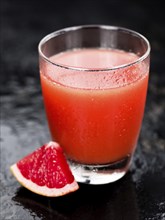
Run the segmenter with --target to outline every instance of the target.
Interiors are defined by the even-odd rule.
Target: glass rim
[[[57,67],[66,69],[70,70],[79,71],[86,71],[90,72],[103,71],[110,71],[118,69],[125,68],[132,65],[136,64],[143,61],[144,60],[149,56],[151,48],[150,44],[147,38],[141,34],[136,31],[132,30],[128,28],[118,26],[102,25],[79,25],[81,26],[76,26],[68,27],[58,30],[46,35],[46,36],[41,39],[38,45],[38,50],[39,54],[44,60],[53,65]],[[125,64],[119,65],[114,67],[98,68],[89,68],[79,67],[68,65],[63,64],[56,62],[51,61],[50,58],[45,55],[44,54],[41,49],[42,45],[43,45],[51,39],[58,36],[66,33],[66,32],[79,30],[82,29],[86,29],[88,28],[95,28],[109,30],[123,31],[129,33],[133,35],[135,35],[140,38],[146,43],[146,47],[147,47],[146,51],[142,56],[138,57],[135,61]],[[72,48],[75,49],[82,49],[80,48]],[[98,48],[104,48],[102,47],[95,47]]]

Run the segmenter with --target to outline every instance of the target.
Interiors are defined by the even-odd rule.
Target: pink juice
[[[48,64],[47,62],[41,64],[41,84],[47,116],[52,138],[60,143],[64,150],[68,158],[83,164],[104,164],[114,162],[132,154],[135,149],[140,130],[142,120],[144,111],[148,81],[148,66],[143,62],[134,62],[139,58],[135,54],[113,49],[96,49],[80,49],[69,51],[52,56],[50,60],[59,65],[64,65],[72,68],[68,69]],[[84,68],[80,72],[77,68]],[[89,71],[98,69],[102,71]],[[124,67],[123,65],[133,63]],[[109,69],[116,67],[113,71]]]

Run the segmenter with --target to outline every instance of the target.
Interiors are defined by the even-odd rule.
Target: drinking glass
[[[120,27],[101,25],[81,25],[83,26],[71,27],[56,31],[48,35],[41,40],[39,44],[39,53],[40,75],[42,91],[46,113],[52,139],[60,144],[63,150],[76,181],[91,184],[103,184],[113,182],[123,177],[129,169],[132,157],[136,148],[142,122],[144,111],[148,84],[150,53],[150,45],[147,39],[143,36],[135,31]]]

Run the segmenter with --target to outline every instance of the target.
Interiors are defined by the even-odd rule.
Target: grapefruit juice
[[[42,90],[47,117],[52,139],[59,142],[68,158],[79,163],[92,165],[95,164],[109,164],[121,160],[134,152],[139,134],[144,111],[148,81],[148,66],[143,62],[135,62],[140,58],[133,53],[116,49],[91,48],[70,50],[48,57],[52,65],[46,61],[41,63],[40,67],[40,71]],[[59,64],[54,67],[53,63]],[[63,64],[65,67],[61,68]]]

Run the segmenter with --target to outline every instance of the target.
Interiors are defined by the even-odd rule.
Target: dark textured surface
[[[0,44],[1,42],[1,70],[0,74],[1,78],[1,105],[0,174],[0,191],[1,195],[0,212],[0,219],[24,220],[75,219],[86,220],[91,219],[108,220],[164,220],[165,218],[165,71],[165,30],[163,1],[121,1],[117,0],[101,1],[43,1],[3,0],[0,7],[1,21]],[[96,186],[80,185],[80,189],[76,192],[66,196],[58,198],[46,198],[34,194],[19,185],[9,170],[9,166],[36,148],[37,148],[49,140],[49,135],[42,100],[38,70],[38,60],[37,45],[40,39],[48,33],[67,26],[95,23],[123,26],[133,29],[145,35],[151,43],[152,48],[151,59],[151,69],[146,109],[138,145],[130,172],[122,179],[116,183],[100,186]]]

